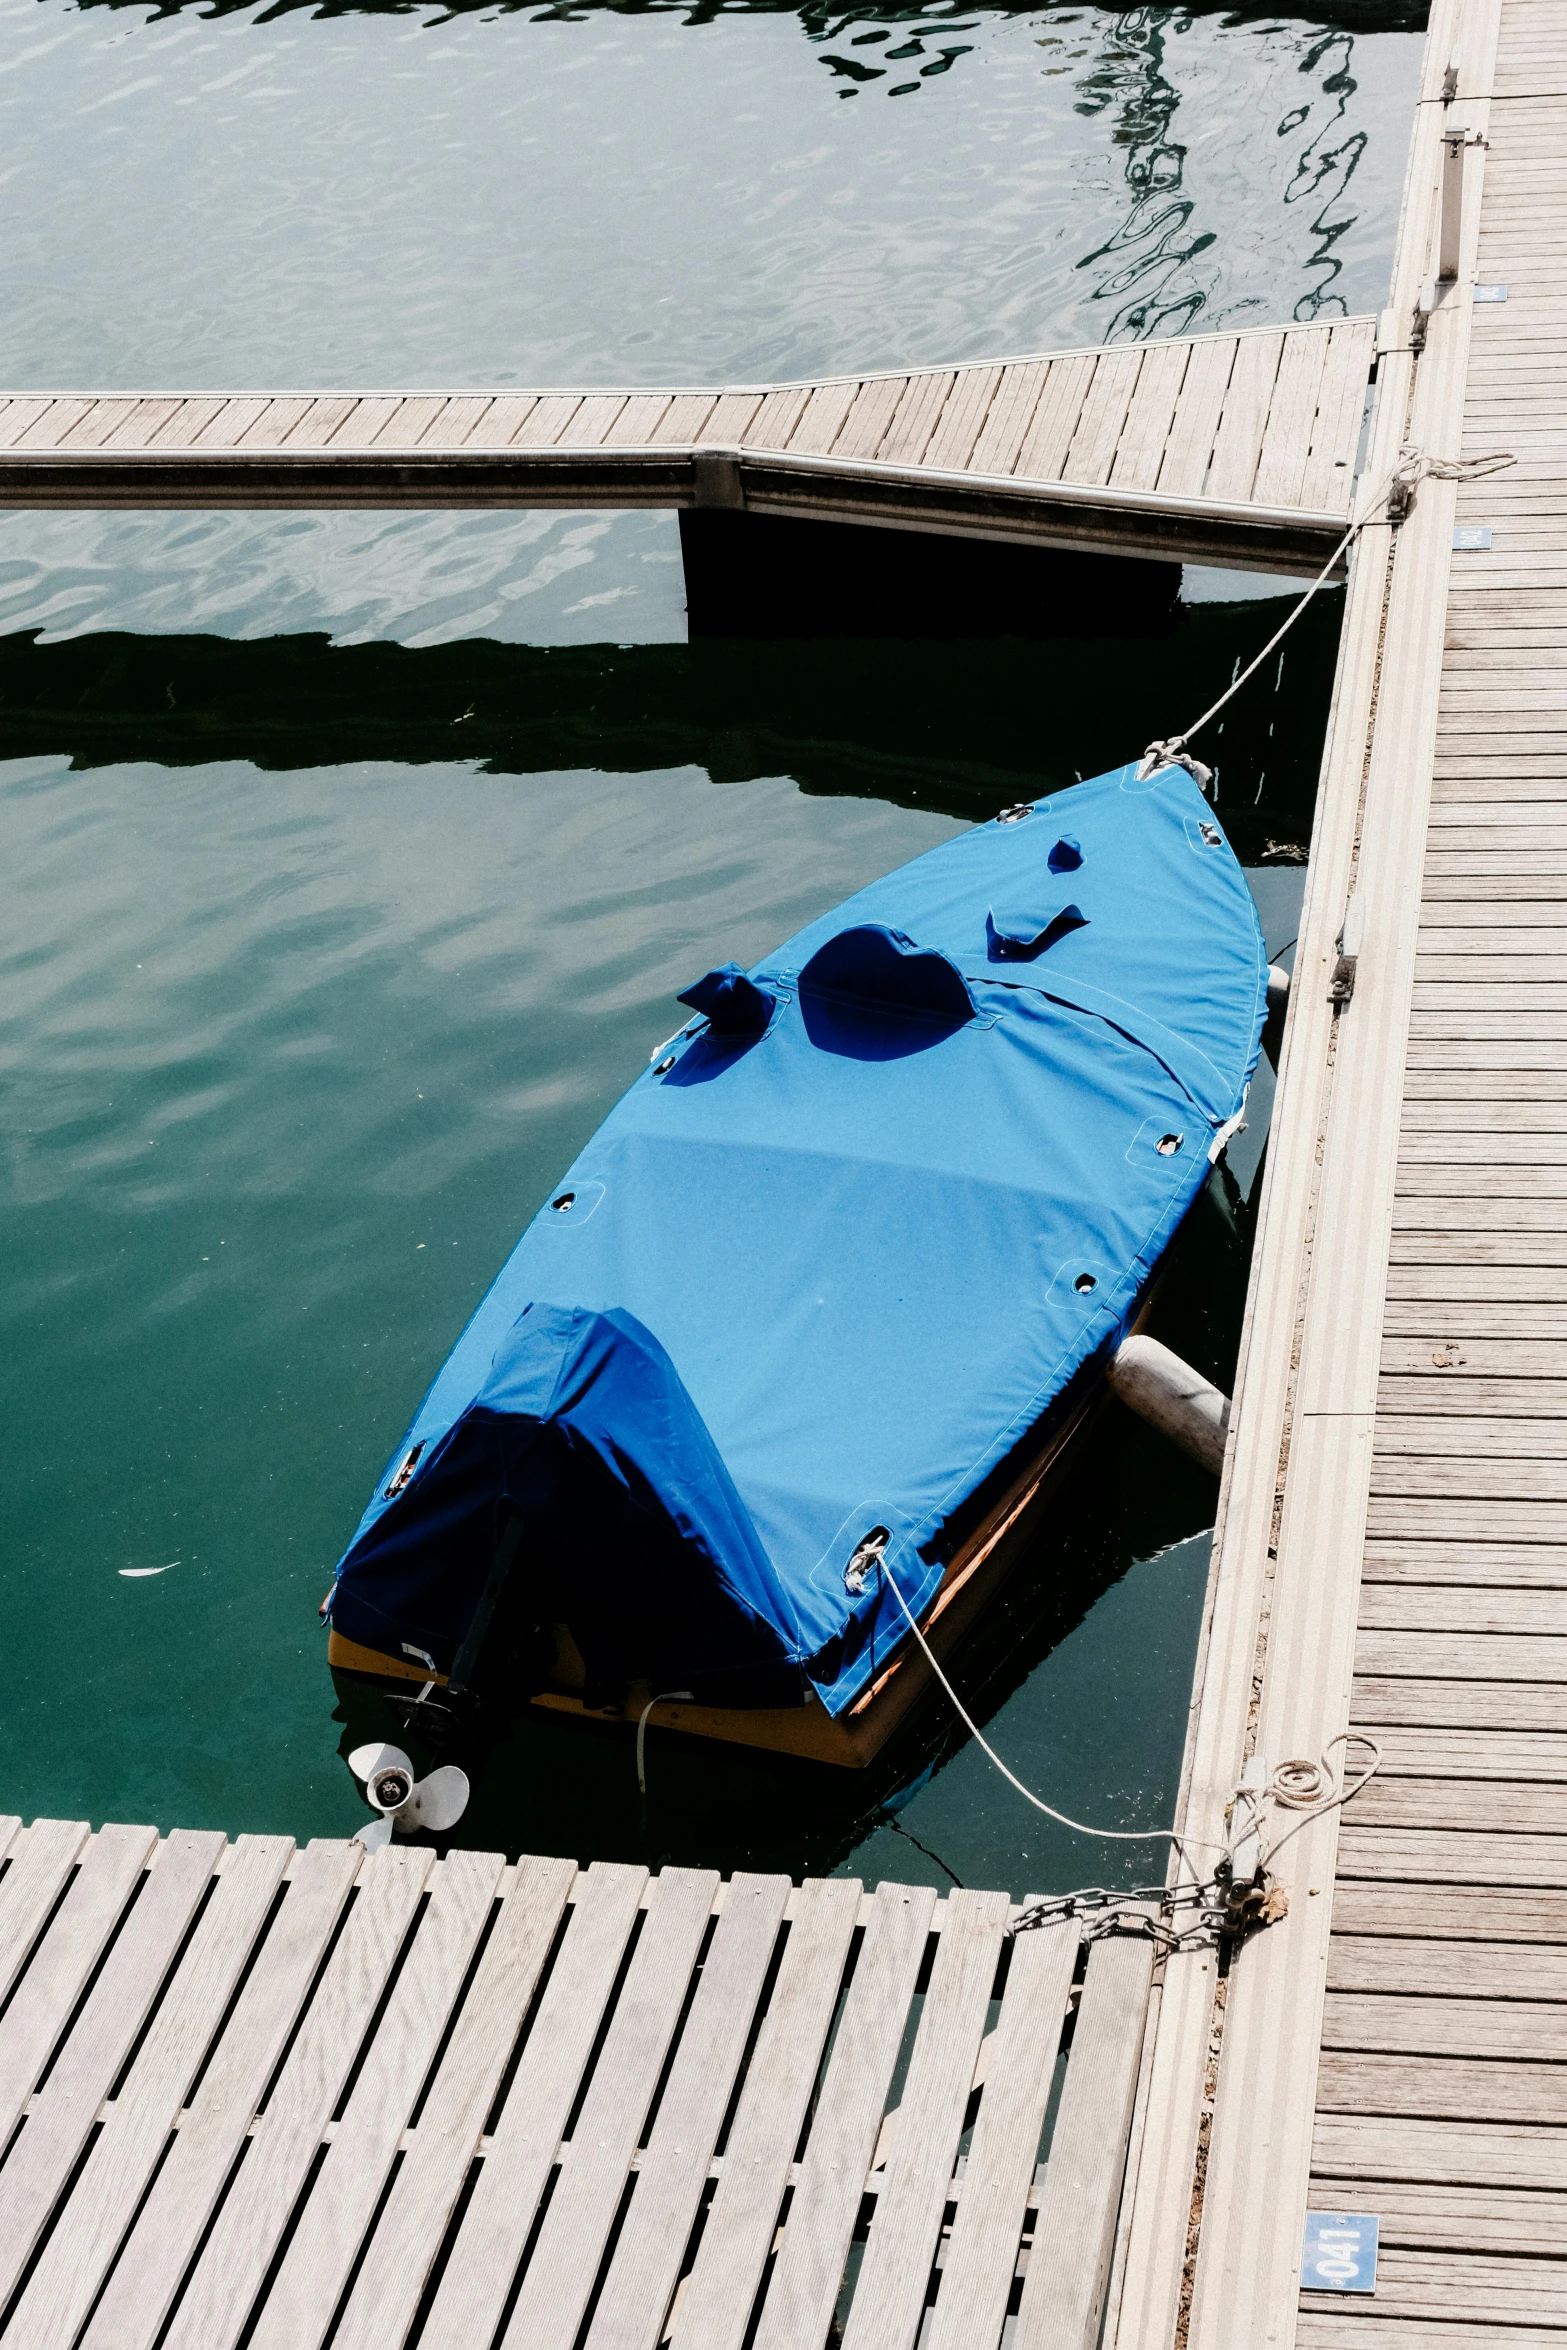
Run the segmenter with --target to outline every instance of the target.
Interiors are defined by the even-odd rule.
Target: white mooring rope
[[[1076,1833],[1111,1841],[1168,1841],[1190,1871],[1187,1849],[1223,1852],[1221,1874],[1165,1888],[1147,1888],[1119,1896],[1097,1887],[1031,1904],[1015,1927],[1046,1924],[1089,1907],[1100,1909],[1112,1929],[1119,1914],[1154,1899],[1169,1907],[1222,1904],[1234,1887],[1236,1851],[1248,1832],[1260,1830],[1263,1805],[1269,1800],[1300,1815],[1258,1856],[1252,1883],[1259,1883],[1284,1843],[1306,1825],[1352,1799],[1377,1771],[1383,1758],[1376,1741],[1358,1730],[1343,1731],[1329,1741],[1320,1759],[1291,1758],[1276,1766],[1263,1785],[1239,1788],[1231,1809],[1227,1839],[1222,1846],[1187,1838],[1173,1828],[1142,1831],[1112,1830],[1079,1822],[1037,1796],[996,1753],[956,1693],[895,1580],[886,1576],[887,1583],[930,1668],[970,1734],[992,1765],[1032,1807]],[[1335,1748],[1354,1742],[1369,1748],[1373,1759],[1357,1777],[1336,1773],[1330,1758]],[[1196,1932],[1204,1933],[1214,1920],[1210,1906]],[[1161,1928],[1156,1936],[1177,1943],[1182,1939]],[[1148,1921],[1139,1917],[1128,1921],[1139,1931]]]
[[[1145,776],[1166,764],[1186,764],[1206,786],[1209,771],[1183,756],[1187,744],[1230,702],[1290,631],[1361,532],[1380,517],[1399,522],[1408,514],[1418,482],[1426,478],[1457,481],[1479,479],[1517,463],[1514,453],[1500,452],[1472,459],[1433,458],[1418,450],[1406,449],[1366,511],[1353,519],[1320,572],[1267,643],[1211,707],[1178,736],[1149,744],[1139,771]]]

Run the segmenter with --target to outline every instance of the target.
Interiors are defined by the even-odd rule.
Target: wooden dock
[[[1225,1952],[1123,1934],[1083,1945],[1078,1922],[1011,1937],[1006,1897],[617,1869],[349,1847],[36,1824],[12,1843],[0,1895],[0,2105],[0,2283],[5,2341],[93,2350],[222,2350],[252,2322],[258,2345],[537,2342],[862,2350],[1567,2350],[1567,306],[1558,281],[1567,258],[1567,0],[1434,0],[1389,312],[1382,320],[741,394],[11,400],[0,411],[0,498],[8,503],[703,502],[1282,568],[1319,563],[1347,515],[1367,372],[1377,373],[1361,486],[1367,504],[1418,451],[1413,506],[1369,522],[1355,548],[1268,1158],[1179,1810],[1194,1851],[1222,1845],[1242,1777],[1375,1739],[1381,1768],[1345,1810],[1270,1817],[1284,1917]],[[1374,2292],[1301,2291],[1307,2212],[1378,2218]],[[1509,471],[1460,480],[1463,462],[1507,455]]]
[[[423,2350],[659,2350],[816,2350],[830,2338],[862,2350],[966,2350],[1001,2338],[1052,2350],[1095,2342],[1110,2262],[1154,1943],[1134,1930],[1084,1944],[1075,1919],[1021,1932],[1006,1894],[784,1879],[527,1858],[316,1842],[109,1826],[0,1824],[0,2289],[0,2333],[10,2350],[319,2350],[398,2350],[416,2327]]]
[[[1376,321],[1360,318],[930,370],[782,385],[658,391],[342,393],[72,393],[0,396],[0,505],[11,507],[719,507],[1281,571],[1316,572],[1344,532],[1376,346]]]

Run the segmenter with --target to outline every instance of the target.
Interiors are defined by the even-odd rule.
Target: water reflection
[[[1199,205],[1184,187],[1189,147],[1177,130],[1183,99],[1169,67],[1170,10],[1146,6],[1129,8],[1105,29],[1102,58],[1080,81],[1079,112],[1113,115],[1115,145],[1126,150],[1125,176],[1132,203],[1117,230],[1077,264],[1094,272],[1094,299],[1115,304],[1103,335],[1106,342],[1199,331],[1225,276],[1216,230],[1195,220]],[[1348,314],[1336,248],[1356,223],[1345,198],[1367,145],[1367,132],[1346,124],[1357,85],[1350,68],[1355,43],[1350,31],[1302,31],[1273,23],[1261,32],[1270,45],[1299,52],[1298,73],[1316,85],[1312,95],[1291,106],[1278,123],[1276,137],[1292,142],[1305,133],[1281,201],[1306,207],[1311,248],[1299,263],[1307,285],[1295,298],[1291,316],[1300,321]],[[1225,310],[1230,325],[1245,308],[1267,317],[1266,304],[1254,297]],[[1199,118],[1191,127],[1199,137],[1207,128]]]
[[[789,775],[809,794],[869,798],[973,821],[1018,797],[1068,785],[1176,729],[1220,693],[1277,626],[1287,604],[1266,598],[1253,604],[1182,606],[1174,630],[1159,639],[1087,639],[1040,649],[1005,642],[896,644],[852,641],[533,647],[467,641],[418,649],[383,643],[334,646],[320,636],[275,636],[248,643],[207,636],[157,638],[103,631],[46,643],[27,633],[0,638],[0,757],[67,756],[82,769],[153,764],[170,769],[239,760],[261,770],[463,761],[471,773],[526,776],[587,768],[625,775],[692,766],[721,783]],[[1309,836],[1320,734],[1335,659],[1339,595],[1318,597],[1281,652],[1200,745],[1215,768],[1220,809],[1243,864],[1285,863]]]
[[[901,8],[460,5],[158,6],[155,0],[0,0],[0,27],[12,29],[0,109],[13,209],[1,268],[8,386],[438,386],[738,381],[939,363],[1382,304],[1419,49],[1400,9],[1343,7],[1300,17],[1163,7]]]

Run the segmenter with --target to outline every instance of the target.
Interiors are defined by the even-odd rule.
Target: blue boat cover
[[[748,974],[728,965],[686,991],[695,1016],[618,1103],[530,1225],[423,1402],[340,1565],[331,1616],[345,1637],[379,1650],[425,1652],[447,1670],[470,1620],[504,1513],[522,1512],[540,1620],[570,1625],[594,1687],[685,1689],[713,1703],[777,1703],[815,1691],[832,1714],[850,1705],[905,1630],[889,1580],[916,1612],[933,1596],[971,1498],[1090,1360],[1119,1336],[1245,1098],[1265,1019],[1267,960],[1246,880],[1196,783],[1178,766],[1143,779],[1132,765],[954,837],[813,923]],[[849,1572],[855,1551],[880,1529],[882,1558]]]

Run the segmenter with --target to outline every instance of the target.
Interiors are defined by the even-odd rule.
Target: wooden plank
[[[921,2350],[990,2350],[1001,2338],[1055,2070],[1061,2030],[1079,1947],[1076,1922],[1063,1922],[1014,1937],[1005,1996],[989,2050],[980,2105],[930,2331]]]
[[[20,1853],[13,1848],[0,1887],[0,2001],[9,1993],[89,1836],[87,1823],[36,1819],[27,1831]]]
[[[135,397],[111,396],[97,399],[60,434],[60,447],[100,448],[110,441],[138,412],[143,403]]]
[[[1318,2077],[1317,2102],[1319,2112],[1380,2113],[1395,2117],[1460,2119],[1477,2114],[1490,2121],[1567,2123],[1567,2076],[1558,2067],[1521,2062],[1380,2055],[1323,2050]]]
[[[377,2224],[333,2341],[335,2350],[391,2350],[406,2339],[474,2157],[504,2071],[551,1948],[577,1873],[573,1862],[524,1856],[520,1861],[413,2136]]]
[[[835,2006],[862,1893],[857,1880],[807,1880],[800,1889],[778,1977],[726,2146],[718,2185],[672,2326],[676,2350],[740,2350],[764,2268]]]
[[[684,2254],[705,2188],[710,2163],[740,2067],[763,1982],[775,1949],[791,1882],[787,1877],[737,1874],[725,1884],[722,1911],[640,2165],[634,2192],[588,2335],[589,2350],[658,2350]]]
[[[170,2138],[187,2094],[264,1926],[294,1849],[290,1838],[241,1836],[233,1847],[156,2013],[7,2327],[7,2341],[17,2350],[43,2350],[74,2341]]]
[[[152,2350],[311,1985],[365,1854],[358,1842],[314,1841],[296,1858],[286,1894],[201,2083],[125,2245],[82,2342],[81,2350]]]
[[[403,397],[399,395],[367,395],[359,397],[345,427],[339,431],[338,444],[339,448],[360,450],[373,446],[398,414],[403,405]]]
[[[1357,1676],[1354,1686],[1354,1719],[1359,1722],[1434,1728],[1516,1728],[1554,1732],[1567,1728],[1567,1697],[1559,1683],[1478,1682],[1440,1679],[1384,1678],[1368,1674]],[[1433,1516],[1449,1515],[1436,1505],[1431,1505]]]
[[[1354,483],[1354,464],[1368,390],[1368,379],[1375,349],[1375,327],[1366,322],[1343,322],[1330,329],[1329,350],[1323,374],[1311,444],[1299,490],[1300,504],[1309,509],[1349,509]]]
[[[251,2139],[236,2180],[220,2209],[163,2340],[164,2350],[231,2350],[243,2332],[360,2048],[412,1923],[434,1860],[430,1850],[392,1846],[371,1855],[361,1869],[350,1914]]]
[[[933,1915],[935,1897],[931,1889],[884,1884],[878,1888],[802,2160],[755,2338],[755,2350],[790,2350],[824,2341],[836,2301],[867,2173]]]
[[[149,447],[167,449],[191,446],[198,440],[202,432],[217,418],[225,404],[221,395],[204,398],[185,397],[177,405],[171,417],[150,436]]]
[[[328,2331],[412,2113],[490,1914],[504,1861],[501,1855],[453,1849],[432,1872],[430,1899],[356,2082],[250,2338],[254,2350],[316,2350]]]
[[[1239,344],[1232,337],[1206,337],[1194,342],[1155,486],[1164,494],[1183,498],[1203,495],[1215,438]]]
[[[639,1911],[648,1872],[638,1867],[598,1862],[575,1881],[571,1919],[545,1987],[491,2143],[420,2339],[422,2350],[470,2350],[475,2341],[493,2342],[542,2195]]]
[[[844,2350],[913,2350],[918,2336],[1000,1956],[1009,1910],[1007,1895],[958,1890],[948,1895],[938,1947],[899,2107],[870,2233],[843,2336]]]
[[[1061,469],[1061,479],[1091,485],[1108,484],[1146,354],[1141,346],[1110,349],[1098,357]]]
[[[672,399],[650,433],[650,439],[654,444],[681,445],[698,442],[719,404],[716,394],[704,393],[677,395]],[[753,400],[752,411],[758,403]]]
[[[824,385],[810,391],[801,404],[798,419],[790,430],[786,442],[772,443],[800,453],[828,454],[834,450],[861,388],[856,382]]]
[[[99,1975],[55,2061],[0,2176],[0,2305],[11,2295],[91,2133],[96,2116],[157,1997],[195,1911],[211,1885],[213,1867],[226,1842],[221,1834],[174,1831],[163,1843],[115,1943],[111,1963]]]
[[[9,444],[20,448],[55,447],[68,431],[84,418],[97,403],[90,397],[52,400],[34,421]]]
[[[1567,2001],[1567,1975],[1560,1946],[1517,1945],[1488,1942],[1480,1946],[1450,1941],[1335,1933],[1329,1947],[1328,1993],[1420,1994],[1460,2000],[1483,1987],[1489,2003]],[[1434,2022],[1428,2010],[1425,2047],[1446,2046],[1446,2008]],[[1339,2045],[1365,2044],[1341,2039]]]
[[[1464,2184],[1480,2179],[1498,2193],[1525,2190],[1567,2192],[1567,2134],[1551,2128],[1490,2122],[1471,2117],[1458,2120],[1391,2119],[1374,2115],[1318,2113],[1312,2155],[1316,2170],[1347,2179]]]
[[[1378,2257],[1377,2314],[1383,2324],[1400,2315],[1428,2323],[1467,2319],[1505,2328],[1504,2340],[1517,2324],[1567,2325],[1567,2281],[1559,2262],[1519,2261],[1473,2253],[1458,2258],[1430,2252],[1409,2252],[1393,2248]],[[1341,2305],[1338,2296],[1302,2294],[1302,2312],[1317,2308],[1335,2313]]]
[[[1005,372],[1001,366],[963,368],[957,371],[953,389],[925,451],[923,462],[929,467],[946,470],[960,470],[969,466],[991,413]]]
[[[1560,2334],[1531,2327],[1509,2325],[1501,2338],[1493,2325],[1444,2324],[1438,2337],[1424,2321],[1409,2322],[1380,2313],[1368,2316],[1338,2308],[1305,2307],[1303,2303],[1294,2337],[1299,2350],[1439,2350],[1495,2350],[1560,2350]]]
[[[1462,1779],[1532,1780],[1555,1785],[1567,1782],[1567,1738],[1547,1732],[1412,1728],[1382,1724],[1372,1730],[1382,1753],[1381,1776],[1388,1778],[1441,1778],[1454,1775]]]
[[[85,1844],[79,1867],[5,2013],[0,2035],[0,2149],[6,2144],[107,1941],[115,1929],[158,1839],[151,1827],[105,1826]],[[0,1891],[0,1931],[5,1923],[4,1893]],[[35,1894],[34,1910],[43,1915],[46,1905]],[[55,1842],[56,1859],[68,1840]],[[48,1885],[52,1871],[45,1871],[41,1885]],[[73,1823],[79,1841],[86,1832]]]
[[[1240,500],[1251,498],[1264,435],[1286,339],[1282,332],[1240,339],[1215,439],[1205,494],[1215,499]]]
[[[911,378],[881,378],[862,383],[831,446],[835,454],[848,460],[876,460],[898,409],[908,391]],[[805,447],[805,441],[797,434],[793,447]],[[802,432],[811,430],[809,415]]]
[[[576,437],[570,429],[584,403],[574,395],[540,397],[516,429],[507,445],[517,449],[560,445]]]
[[[910,377],[878,450],[882,463],[912,465],[925,463],[927,450],[958,379],[953,371],[919,374]]]
[[[1260,503],[1290,505],[1301,503],[1302,489],[1328,354],[1328,333],[1322,330],[1306,330],[1286,335],[1262,439],[1252,494]]]
[[[1380,1541],[1368,1547],[1364,1563],[1367,1581],[1404,1580],[1435,1583],[1508,1584],[1554,1588],[1567,1587],[1567,1545],[1547,1543],[1437,1542]]]
[[[486,393],[448,396],[421,438],[421,446],[446,450],[486,444],[474,441],[474,435],[496,404],[494,396]]]
[[[191,446],[201,448],[235,447],[270,404],[265,397],[226,397],[216,413],[201,426]]]
[[[1324,2009],[1323,2047],[1341,2051],[1428,2056],[1439,2050],[1441,2059],[1477,2057],[1559,2063],[1567,2056],[1567,2006],[1523,1998],[1443,1996],[1439,1999],[1402,1993],[1329,1992]]]
[[[244,424],[238,435],[236,445],[251,448],[275,448],[281,446],[312,405],[310,396],[273,397],[261,405],[260,412]]]
[[[612,427],[627,405],[627,396],[621,392],[587,396],[575,405],[568,425],[555,445],[580,449],[595,449],[603,446]]]
[[[1423,1878],[1435,1885],[1458,1883],[1556,1888],[1567,1886],[1567,1846],[1558,1835],[1504,1834],[1452,1830],[1384,1829],[1358,1826],[1351,1816],[1340,1833],[1340,1870],[1343,1875]]]
[[[39,397],[12,396],[0,411],[0,447],[11,447],[16,445],[22,437],[54,403],[50,396]]]
[[[653,439],[657,428],[673,404],[669,394],[655,393],[629,397],[604,436],[604,446],[645,446]]]
[[[1383,2243],[1400,2247],[1558,2256],[1567,2222],[1567,2202],[1562,2195],[1420,2181],[1396,2185],[1383,2180],[1372,2186],[1357,2179],[1318,2175],[1313,2178],[1313,2206],[1322,2210],[1378,2213]]]
[[[353,413],[360,403],[354,395],[318,397],[311,401],[302,417],[286,436],[287,446],[322,448],[342,429],[351,434]]]
[[[1497,1776],[1479,1779],[1425,1775],[1398,1776],[1380,1773],[1353,1800],[1347,1816],[1359,1830],[1378,1828],[1450,1828],[1482,1834],[1489,1831],[1503,1838],[1515,1833],[1567,1835],[1567,1792],[1559,1785],[1509,1781]]]
[[[643,2127],[677,2025],[710,1916],[718,1879],[713,1871],[665,1868],[656,1880],[639,1939],[573,2132],[571,2143],[502,2340],[506,2350],[571,2350],[583,2321]]]
[[[1373,1675],[1454,1678],[1469,1682],[1493,1680],[1567,1683],[1567,1640],[1425,1631],[1404,1628],[1396,1631],[1362,1630],[1356,1643],[1356,1667],[1359,1672]]]
[[[500,395],[488,404],[483,414],[468,432],[464,445],[475,448],[488,447],[500,448],[512,445],[517,434],[539,403],[532,394]]]
[[[1515,1634],[1567,1634],[1567,1592],[1556,1590],[1505,1590],[1418,1586],[1399,1581],[1363,1588],[1360,1615],[1361,1629],[1448,1631]]]
[[[1004,367],[989,410],[969,460],[969,469],[982,474],[1009,475],[1015,471],[1042,393],[1052,371],[1050,362],[1040,361]]]
[[[1087,410],[1091,387],[1096,379],[1096,356],[1089,353],[1052,361],[1046,373],[1011,470],[1017,479],[1052,481],[1060,479],[1080,423]]]
[[[1511,1888],[1488,1884],[1445,1883],[1437,1889],[1420,1882],[1381,1877],[1358,1880],[1341,1876],[1332,1892],[1331,1913],[1334,1934],[1364,1933],[1382,1936],[1449,1937],[1463,1942],[1567,1944],[1567,1894],[1549,1889]]]
[[[1172,342],[1147,346],[1108,475],[1114,484],[1138,491],[1155,490],[1172,433],[1190,355],[1190,346]]]
[[[744,443],[750,439],[753,426],[759,423],[767,402],[758,392],[724,393],[718,399],[701,431],[702,442],[723,445]],[[801,391],[782,396],[786,402],[794,404],[793,412],[796,416],[802,411],[806,395]],[[762,445],[780,445],[769,442]]]
[[[704,428],[703,441],[720,443],[742,439],[745,445],[765,450],[782,450],[788,447],[814,399],[809,386],[768,393],[757,402],[742,435],[737,428],[732,434],[719,429],[716,417]],[[852,393],[852,387],[838,387],[831,408],[830,433],[835,433]],[[820,414],[813,419],[813,429],[818,439],[830,427],[826,414]],[[801,448],[817,446],[814,439]]]
[[[1152,1941],[1124,1934],[1092,1944],[1041,2194],[1031,2255],[1012,2350],[1094,2350],[1099,2333],[1138,2073],[1154,1952]]]

